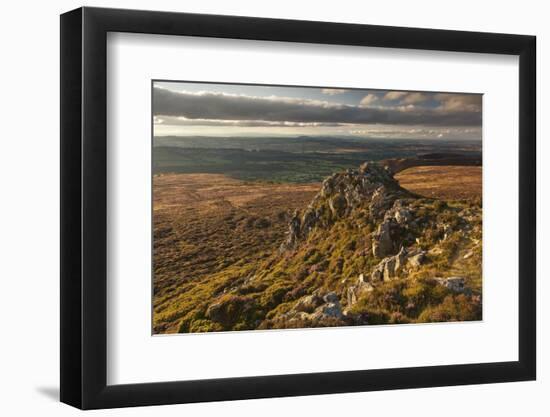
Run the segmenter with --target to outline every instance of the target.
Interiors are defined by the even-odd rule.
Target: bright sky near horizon
[[[155,81],[153,85],[153,112],[154,136],[295,136],[300,135],[315,136],[352,136],[378,138],[411,139],[459,139],[470,140],[481,139],[482,113],[482,94],[475,94],[356,89],[276,86]]]

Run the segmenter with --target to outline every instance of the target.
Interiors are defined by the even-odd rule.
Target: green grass
[[[365,161],[409,157],[422,153],[440,151],[470,153],[480,152],[479,142],[444,142],[416,140],[379,140],[359,138],[307,137],[273,138],[266,137],[244,138],[179,137],[156,137],[153,151],[153,173],[204,173],[225,174],[237,179],[248,181],[283,182],[303,183],[320,181],[335,172],[339,172],[349,168],[355,168]]]

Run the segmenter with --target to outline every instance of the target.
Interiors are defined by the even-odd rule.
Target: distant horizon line
[[[460,139],[456,138],[439,138],[435,137],[429,138],[401,138],[368,136],[348,135],[267,135],[263,136],[253,135],[233,135],[229,136],[223,135],[152,135],[152,139],[163,138],[223,138],[227,139],[244,138],[275,138],[279,139],[296,138],[340,138],[351,139],[349,138],[357,139],[380,140],[420,140],[444,142],[450,141],[477,142],[481,142],[484,138],[479,138],[475,139],[469,138]]]

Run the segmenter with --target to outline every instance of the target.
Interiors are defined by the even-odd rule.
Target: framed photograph
[[[241,17],[93,8],[81,8],[61,15],[61,402],[87,409],[533,380],[536,375],[535,37],[530,36]]]

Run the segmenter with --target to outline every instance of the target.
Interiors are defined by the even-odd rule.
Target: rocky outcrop
[[[413,217],[412,213],[406,205],[405,201],[401,199],[397,199],[394,203],[392,208],[385,213],[385,219],[394,219],[398,225],[403,225],[408,226],[409,222],[411,222]]]
[[[348,307],[356,303],[361,296],[366,293],[370,292],[374,290],[374,286],[366,279],[364,274],[360,274],[356,284],[349,287],[346,292],[347,303]]]
[[[372,238],[372,255],[378,258],[383,258],[390,255],[394,255],[402,244],[401,238],[405,235],[413,218],[412,212],[406,206],[405,200],[398,199],[393,202],[393,206],[384,212],[383,222],[378,227]]]
[[[281,251],[294,249],[299,241],[305,239],[315,227],[327,227],[335,221],[349,215],[359,206],[365,207],[373,218],[379,221],[383,219],[387,211],[393,207],[396,200],[411,197],[411,193],[400,187],[390,170],[373,161],[361,165],[359,170],[347,170],[346,172],[334,174],[323,181],[320,192],[316,195],[301,217],[299,212],[295,212],[289,224],[286,240],[281,245]],[[390,252],[389,235],[385,234],[386,228],[380,231],[382,241],[375,244],[382,247],[378,253],[382,256]],[[392,221],[398,224],[407,220],[408,216],[407,211],[400,206],[392,215]],[[383,228],[391,227],[387,225]]]
[[[388,281],[392,279],[397,278],[405,265],[407,258],[407,252],[405,248],[401,248],[401,250],[395,256],[391,256],[384,259],[376,266],[371,274],[371,279],[373,282],[384,281]]]
[[[286,240],[281,246],[282,251],[293,250],[300,260],[306,264],[303,268],[309,275],[316,273],[316,278],[325,282],[323,288],[329,288],[337,292],[321,294],[318,290],[306,296],[295,294],[299,298],[291,309],[268,320],[273,327],[301,325],[306,321],[313,326],[334,325],[335,321],[359,323],[364,317],[357,313],[373,300],[368,294],[378,288],[382,295],[387,288],[395,287],[385,282],[412,277],[410,283],[403,283],[404,286],[425,285],[416,283],[423,271],[432,273],[430,268],[424,268],[425,264],[433,262],[435,268],[445,252],[453,253],[448,247],[453,241],[444,244],[446,235],[461,238],[461,242],[478,227],[467,225],[477,220],[478,212],[472,208],[457,209],[419,197],[401,188],[394,178],[391,170],[377,163],[363,163],[358,170],[350,170],[330,176],[323,183],[320,191],[302,213],[295,212],[290,221]],[[436,282],[455,293],[472,294],[466,286],[469,281],[463,277],[434,278]],[[378,317],[376,311],[369,311],[368,324],[379,320],[401,322],[398,316]],[[310,263],[306,253],[323,244],[323,258]],[[473,249],[465,253],[461,251],[452,259],[445,260],[451,262],[459,257],[467,259],[473,256]],[[329,240],[336,236],[334,244],[320,243],[326,231]],[[407,305],[403,314],[415,315],[414,308]],[[344,264],[343,253],[354,261]],[[358,268],[362,271],[356,279],[352,276]],[[426,278],[430,285],[436,285],[431,278]],[[341,237],[349,232],[353,239]],[[347,311],[342,312],[341,299]],[[471,241],[473,248],[480,242]],[[401,281],[395,288],[401,288]],[[469,215],[471,222],[466,219]]]
[[[340,303],[338,297],[334,292],[330,292],[323,297],[324,304],[318,307],[314,312],[310,318],[314,320],[322,319],[327,317],[332,318],[341,319],[343,315]]]
[[[342,193],[339,193],[328,199],[328,202],[331,212],[335,217],[342,217],[345,213],[347,206],[347,201],[345,197]]]
[[[299,216],[299,212],[296,210],[293,215],[289,223],[287,237],[283,243],[281,244],[280,249],[282,251],[295,248],[299,240],[301,232],[301,226],[302,222]]]
[[[322,327],[330,326],[398,323],[481,318],[476,309],[481,303],[482,210],[478,201],[458,200],[445,201],[413,195],[400,187],[389,170],[377,163],[367,163],[356,169],[335,174],[324,180],[319,191],[306,208],[293,212],[273,212],[277,217],[254,217],[249,226],[239,230],[261,233],[253,239],[243,235],[243,254],[249,254],[249,243],[280,236],[282,223],[288,229],[284,239],[279,239],[281,253],[263,249],[253,256],[254,264],[247,263],[247,258],[230,256],[227,260],[227,266],[196,284],[196,297],[175,296],[182,306],[177,325],[181,332],[204,331]],[[195,284],[190,278],[184,287],[195,288]],[[196,302],[197,297],[204,294],[206,302]]]
[[[377,231],[373,234],[372,239],[372,250],[373,256],[379,258],[383,258],[389,255],[394,253],[394,242],[392,236],[392,230],[394,227],[392,220],[386,221],[379,225]]]
[[[290,311],[280,315],[277,319],[280,323],[284,323],[291,327],[295,323],[299,321],[305,321],[313,323],[321,324],[325,321],[330,320],[340,320],[344,317],[339,299],[335,292],[329,292],[322,296],[319,289],[310,294],[301,298]]]
[[[318,290],[309,295],[305,296],[298,300],[296,304],[293,309],[296,312],[302,312],[311,313],[319,306],[323,303],[323,298],[319,294]]]

